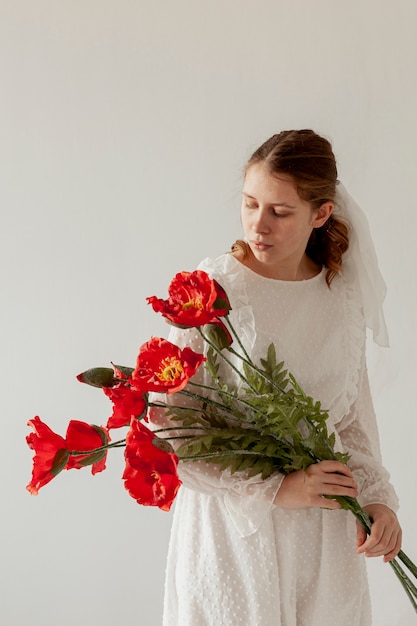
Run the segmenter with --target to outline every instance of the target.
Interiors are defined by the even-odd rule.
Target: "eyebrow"
[[[270,206],[276,207],[280,207],[289,208],[287,209],[295,210],[297,207],[284,202],[274,202],[276,203],[271,203]],[[244,190],[241,194],[247,198],[257,201],[257,199],[246,192]]]

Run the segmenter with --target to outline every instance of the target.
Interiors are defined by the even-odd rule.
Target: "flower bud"
[[[76,377],[78,381],[92,386],[101,388],[104,387],[111,387],[120,382],[119,380],[115,378],[113,368],[98,367],[87,370],[81,373]]]
[[[207,338],[218,350],[222,350],[229,347],[233,341],[231,336],[227,329],[222,322],[219,321],[218,323],[208,324],[203,327],[203,333]]]

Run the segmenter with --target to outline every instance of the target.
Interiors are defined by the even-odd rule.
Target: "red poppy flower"
[[[196,353],[188,347],[182,350],[167,340],[155,337],[141,346],[136,363],[136,367],[129,383],[138,390],[171,393],[179,391],[185,387],[189,380],[195,373],[202,362],[206,360],[204,355]]]
[[[65,439],[55,433],[37,416],[28,422],[28,426],[32,427],[34,432],[29,434],[26,438],[29,447],[35,451],[33,462],[32,479],[26,488],[32,495],[37,495],[40,488],[47,484],[61,471],[65,468],[69,455]]]
[[[92,425],[76,420],[70,420],[66,434],[66,443],[68,451],[91,451],[106,445],[109,441],[108,431],[102,427]],[[83,455],[70,456],[65,469],[78,469],[90,465],[92,466],[92,474],[95,474],[105,469],[106,465],[107,449],[102,451]]]
[[[147,405],[143,393],[124,384],[111,388],[103,388],[104,393],[109,397],[113,404],[113,412],[107,423],[107,428],[112,429],[130,425],[132,417],[141,418],[146,411]]]
[[[176,471],[178,460],[174,452],[166,452],[156,447],[153,442],[157,437],[139,420],[133,419],[131,426],[126,438],[126,447],[125,452],[126,466],[122,477],[127,491],[139,504],[158,507],[168,512],[174,500],[181,484]]]
[[[152,305],[154,311],[159,312],[174,324],[183,327],[197,327],[217,321],[218,317],[227,315],[231,307],[224,289],[204,271],[197,270],[193,272],[181,272],[176,275],[168,288],[169,298],[164,300],[154,296],[147,298],[147,302]]]

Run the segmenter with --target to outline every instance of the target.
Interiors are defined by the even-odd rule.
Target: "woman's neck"
[[[320,265],[316,263],[306,255],[303,256],[299,263],[290,262],[286,263],[282,263],[278,266],[262,263],[258,261],[250,250],[248,254],[241,262],[256,273],[262,276],[278,280],[293,281],[300,281],[309,279],[319,274],[322,269]]]

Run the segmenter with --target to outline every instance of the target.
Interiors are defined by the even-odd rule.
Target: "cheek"
[[[240,217],[241,222],[242,226],[245,231],[248,229],[249,225],[249,220],[248,216],[244,210],[241,210]]]

